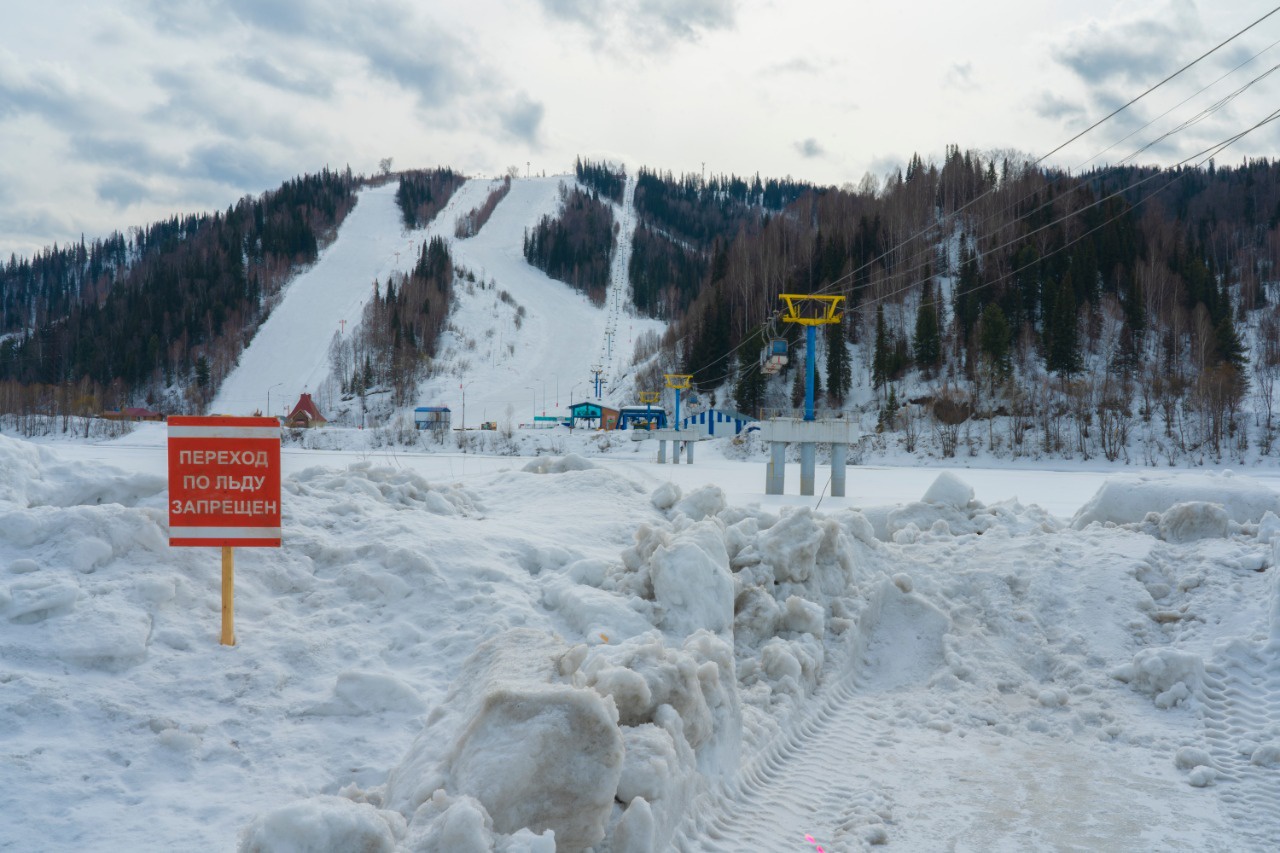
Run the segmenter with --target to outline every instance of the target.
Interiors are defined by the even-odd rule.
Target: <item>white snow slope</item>
[[[853,468],[847,498],[764,497],[764,465],[727,438],[700,444],[696,465],[654,465],[652,447],[615,435],[530,432],[512,447],[560,447],[556,456],[496,458],[378,445],[373,430],[323,430],[329,450],[284,449],[284,547],[237,550],[237,647],[217,645],[220,604],[216,550],[168,548],[163,426],[147,426],[114,443],[45,445],[0,438],[0,850],[483,851],[842,851],[1275,850],[1280,839],[1280,591],[1275,580],[1280,498],[1268,480],[1229,474],[1108,478],[1104,473]],[[527,307],[513,358],[474,362],[439,387],[474,381],[483,406],[504,405],[526,364],[556,370],[561,349],[543,340],[580,334],[585,359],[596,359],[609,314],[519,264],[516,230],[554,203],[554,182],[517,182],[483,234],[455,244],[459,260]],[[483,339],[487,288],[459,301],[458,340]],[[351,218],[312,274],[356,249],[361,220]],[[253,346],[281,353],[308,315],[263,331]],[[390,244],[344,266],[354,278],[375,275]],[[479,204],[488,186],[468,184],[458,206]],[[375,216],[379,195],[366,193],[353,215]]]

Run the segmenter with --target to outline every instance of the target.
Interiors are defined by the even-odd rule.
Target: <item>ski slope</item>
[[[338,403],[329,379],[328,349],[335,333],[352,334],[376,279],[384,286],[388,276],[410,270],[424,241],[440,235],[449,242],[454,264],[464,273],[455,282],[455,297],[448,330],[441,336],[432,372],[420,389],[417,405],[449,405],[456,425],[502,420],[523,423],[538,415],[555,415],[571,402],[593,396],[592,367],[600,366],[612,396],[631,403],[626,382],[634,337],[646,329],[662,330],[663,323],[635,317],[629,303],[626,267],[635,219],[630,206],[635,180],[629,181],[625,205],[614,205],[621,230],[605,307],[593,306],[586,297],[529,265],[523,255],[523,235],[543,217],[557,212],[561,185],[573,186],[572,176],[518,179],[476,236],[462,240],[452,236],[458,216],[482,204],[498,183],[482,179],[468,180],[427,227],[405,233],[395,201],[394,183],[361,191],[357,204],[317,263],[290,283],[281,302],[261,328],[211,403],[210,412],[245,415],[266,408],[269,389],[274,415],[286,414],[301,392],[312,392],[327,416]]]
[[[461,422],[465,391],[467,424],[507,420],[526,424],[533,416],[553,416],[572,403],[595,397],[592,368],[600,366],[607,386],[603,397],[616,403],[634,402],[626,381],[635,336],[645,329],[663,330],[664,324],[635,316],[629,305],[626,266],[634,223],[629,202],[614,214],[621,227],[605,307],[593,306],[585,296],[528,264],[523,255],[523,236],[545,215],[554,215],[559,208],[560,186],[574,186],[571,175],[514,180],[510,191],[475,237],[450,242],[455,264],[470,270],[487,288],[455,282],[455,309],[450,319],[454,330],[442,337],[436,375],[424,383],[420,397],[425,404],[450,406],[456,422]],[[517,325],[514,312],[521,307],[525,311]],[[605,342],[609,332],[614,333],[611,350]],[[508,294],[513,304],[504,303],[501,294]]]

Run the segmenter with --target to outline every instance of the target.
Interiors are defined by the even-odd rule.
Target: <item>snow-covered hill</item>
[[[263,325],[221,387],[209,410],[239,415],[265,409],[270,389],[273,414],[284,414],[304,390],[313,393],[325,414],[341,405],[329,378],[328,351],[334,332],[351,334],[376,280],[385,283],[389,274],[412,267],[423,241],[439,235],[448,239],[455,266],[466,272],[457,282],[448,331],[442,336],[433,374],[422,384],[416,404],[450,406],[456,427],[462,423],[465,391],[467,424],[506,420],[509,408],[513,423],[527,422],[535,415],[554,415],[571,401],[593,396],[593,367],[601,367],[609,399],[634,403],[627,379],[634,338],[646,329],[662,330],[662,323],[637,317],[628,308],[626,266],[635,218],[629,203],[617,207],[621,242],[613,268],[609,298],[604,308],[593,306],[584,296],[529,265],[523,255],[523,235],[545,215],[557,212],[561,185],[574,183],[571,175],[516,180],[478,235],[464,240],[452,236],[456,217],[483,203],[494,184],[481,178],[467,181],[428,227],[404,234],[391,184],[361,192],[357,205],[317,264],[290,284],[281,303]],[[605,342],[608,331],[614,332],[611,348]]]

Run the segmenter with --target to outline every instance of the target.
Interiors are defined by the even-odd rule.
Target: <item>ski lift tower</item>
[[[661,398],[661,392],[657,391],[640,391],[638,394],[639,401],[646,405],[646,413],[650,420],[651,429],[652,427],[652,417],[651,412],[653,403],[659,402]]]
[[[681,391],[691,388],[692,374],[664,374],[667,388],[675,390],[675,417],[673,428],[651,431],[650,435],[659,441],[658,463],[666,463],[666,441],[672,442],[672,464],[678,464],[681,446],[685,449],[688,464],[693,464],[694,442],[704,439],[704,435],[680,430],[680,409]]]
[[[681,391],[689,389],[691,386],[692,374],[663,374],[666,381],[666,387],[675,390],[674,427],[678,431],[680,428],[680,409]]]
[[[832,448],[831,496],[845,496],[845,469],[848,445],[854,443],[858,438],[851,422],[844,419],[815,419],[814,406],[816,326],[840,323],[843,317],[840,309],[844,296],[781,294],[786,307],[781,319],[786,322],[802,325],[806,328],[806,361],[805,406],[803,419],[789,418],[774,418],[762,425],[762,437],[770,442],[771,454],[766,477],[766,494],[784,494],[786,445],[790,443],[799,443],[801,447],[801,495],[814,496],[816,443],[830,443]]]

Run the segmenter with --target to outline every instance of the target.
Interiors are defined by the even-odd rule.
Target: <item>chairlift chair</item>
[[[777,374],[788,362],[788,343],[785,338],[775,337],[770,339],[768,343],[763,349],[761,355],[761,370],[768,375]]]

